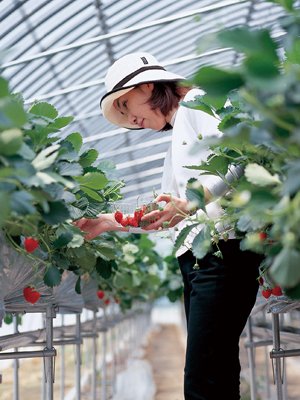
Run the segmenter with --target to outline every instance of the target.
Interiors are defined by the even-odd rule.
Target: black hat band
[[[161,66],[144,66],[146,67],[141,67],[141,68],[133,72],[125,77],[120,81],[112,88],[111,92],[116,90],[117,89],[122,89],[126,83],[139,74],[145,71],[150,70],[164,70],[166,69]],[[151,81],[150,79],[149,81]]]

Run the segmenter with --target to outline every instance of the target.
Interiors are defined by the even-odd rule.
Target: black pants
[[[188,332],[185,370],[184,387],[185,400],[218,400],[223,399],[236,400],[240,399],[240,373],[239,350],[239,339],[256,299],[258,287],[258,269],[263,257],[249,251],[240,251],[238,240],[232,239],[225,242],[220,242],[219,247],[223,254],[223,259],[209,254],[202,259],[198,260],[199,270],[194,270],[195,258],[190,250],[178,258],[184,282],[184,298]]]

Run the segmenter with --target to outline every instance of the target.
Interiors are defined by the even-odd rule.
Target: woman
[[[185,197],[186,183],[192,177],[196,177],[204,189],[207,202],[206,212],[209,217],[215,217],[221,214],[222,210],[215,199],[228,191],[228,187],[216,176],[200,175],[196,170],[186,169],[186,165],[198,165],[209,156],[209,149],[204,145],[197,151],[192,151],[200,133],[203,138],[219,135],[217,119],[201,111],[188,108],[180,105],[181,101],[193,100],[195,96],[203,94],[200,89],[194,89],[181,84],[184,78],[165,70],[161,64],[149,53],[134,53],[122,57],[109,68],[105,81],[107,91],[100,103],[104,117],[114,124],[131,129],[142,129],[147,128],[159,131],[173,129],[171,145],[165,160],[162,187],[162,194],[155,200],[166,202],[164,209],[151,212],[144,219],[156,218],[146,229],[159,229],[167,222],[171,228],[176,225],[177,235],[186,223],[185,216],[191,215],[189,203]],[[247,251],[242,252],[239,247],[239,241],[233,237],[226,241],[220,241],[218,245],[224,258],[216,257],[212,252],[199,261],[195,269],[195,258],[191,250],[193,232],[176,254],[180,265],[184,284],[184,295],[187,324],[187,343],[184,388],[185,400],[219,400],[224,398],[232,400],[240,400],[239,387],[240,366],[239,359],[239,339],[248,317],[255,302],[258,288],[258,268],[262,258],[258,255]],[[112,214],[100,215],[96,220],[80,220],[77,225],[87,233],[86,238],[91,239],[105,231],[114,230],[128,230],[116,223]],[[227,177],[229,181],[239,176],[240,170],[228,171]]]

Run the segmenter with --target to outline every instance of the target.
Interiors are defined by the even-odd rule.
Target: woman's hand
[[[85,239],[90,240],[105,232],[112,231],[128,231],[128,228],[122,226],[116,222],[113,214],[100,214],[97,218],[93,219],[82,218],[73,224],[82,230],[82,231],[86,232]]]
[[[185,199],[179,198],[171,195],[165,194],[161,194],[154,200],[157,202],[167,202],[163,210],[155,210],[151,212],[146,214],[142,217],[142,221],[147,221],[156,220],[154,222],[143,228],[143,229],[148,230],[156,230],[162,227],[167,223],[168,227],[173,227],[188,216],[190,212],[188,206],[189,202]]]

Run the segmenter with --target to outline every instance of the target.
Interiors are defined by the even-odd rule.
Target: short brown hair
[[[171,110],[177,107],[181,99],[182,95],[182,87],[178,81],[168,81],[164,82],[153,82],[154,86],[151,97],[148,102],[153,110],[158,109],[161,111],[164,116],[168,115]],[[166,131],[172,129],[172,127],[168,122],[160,131]]]

